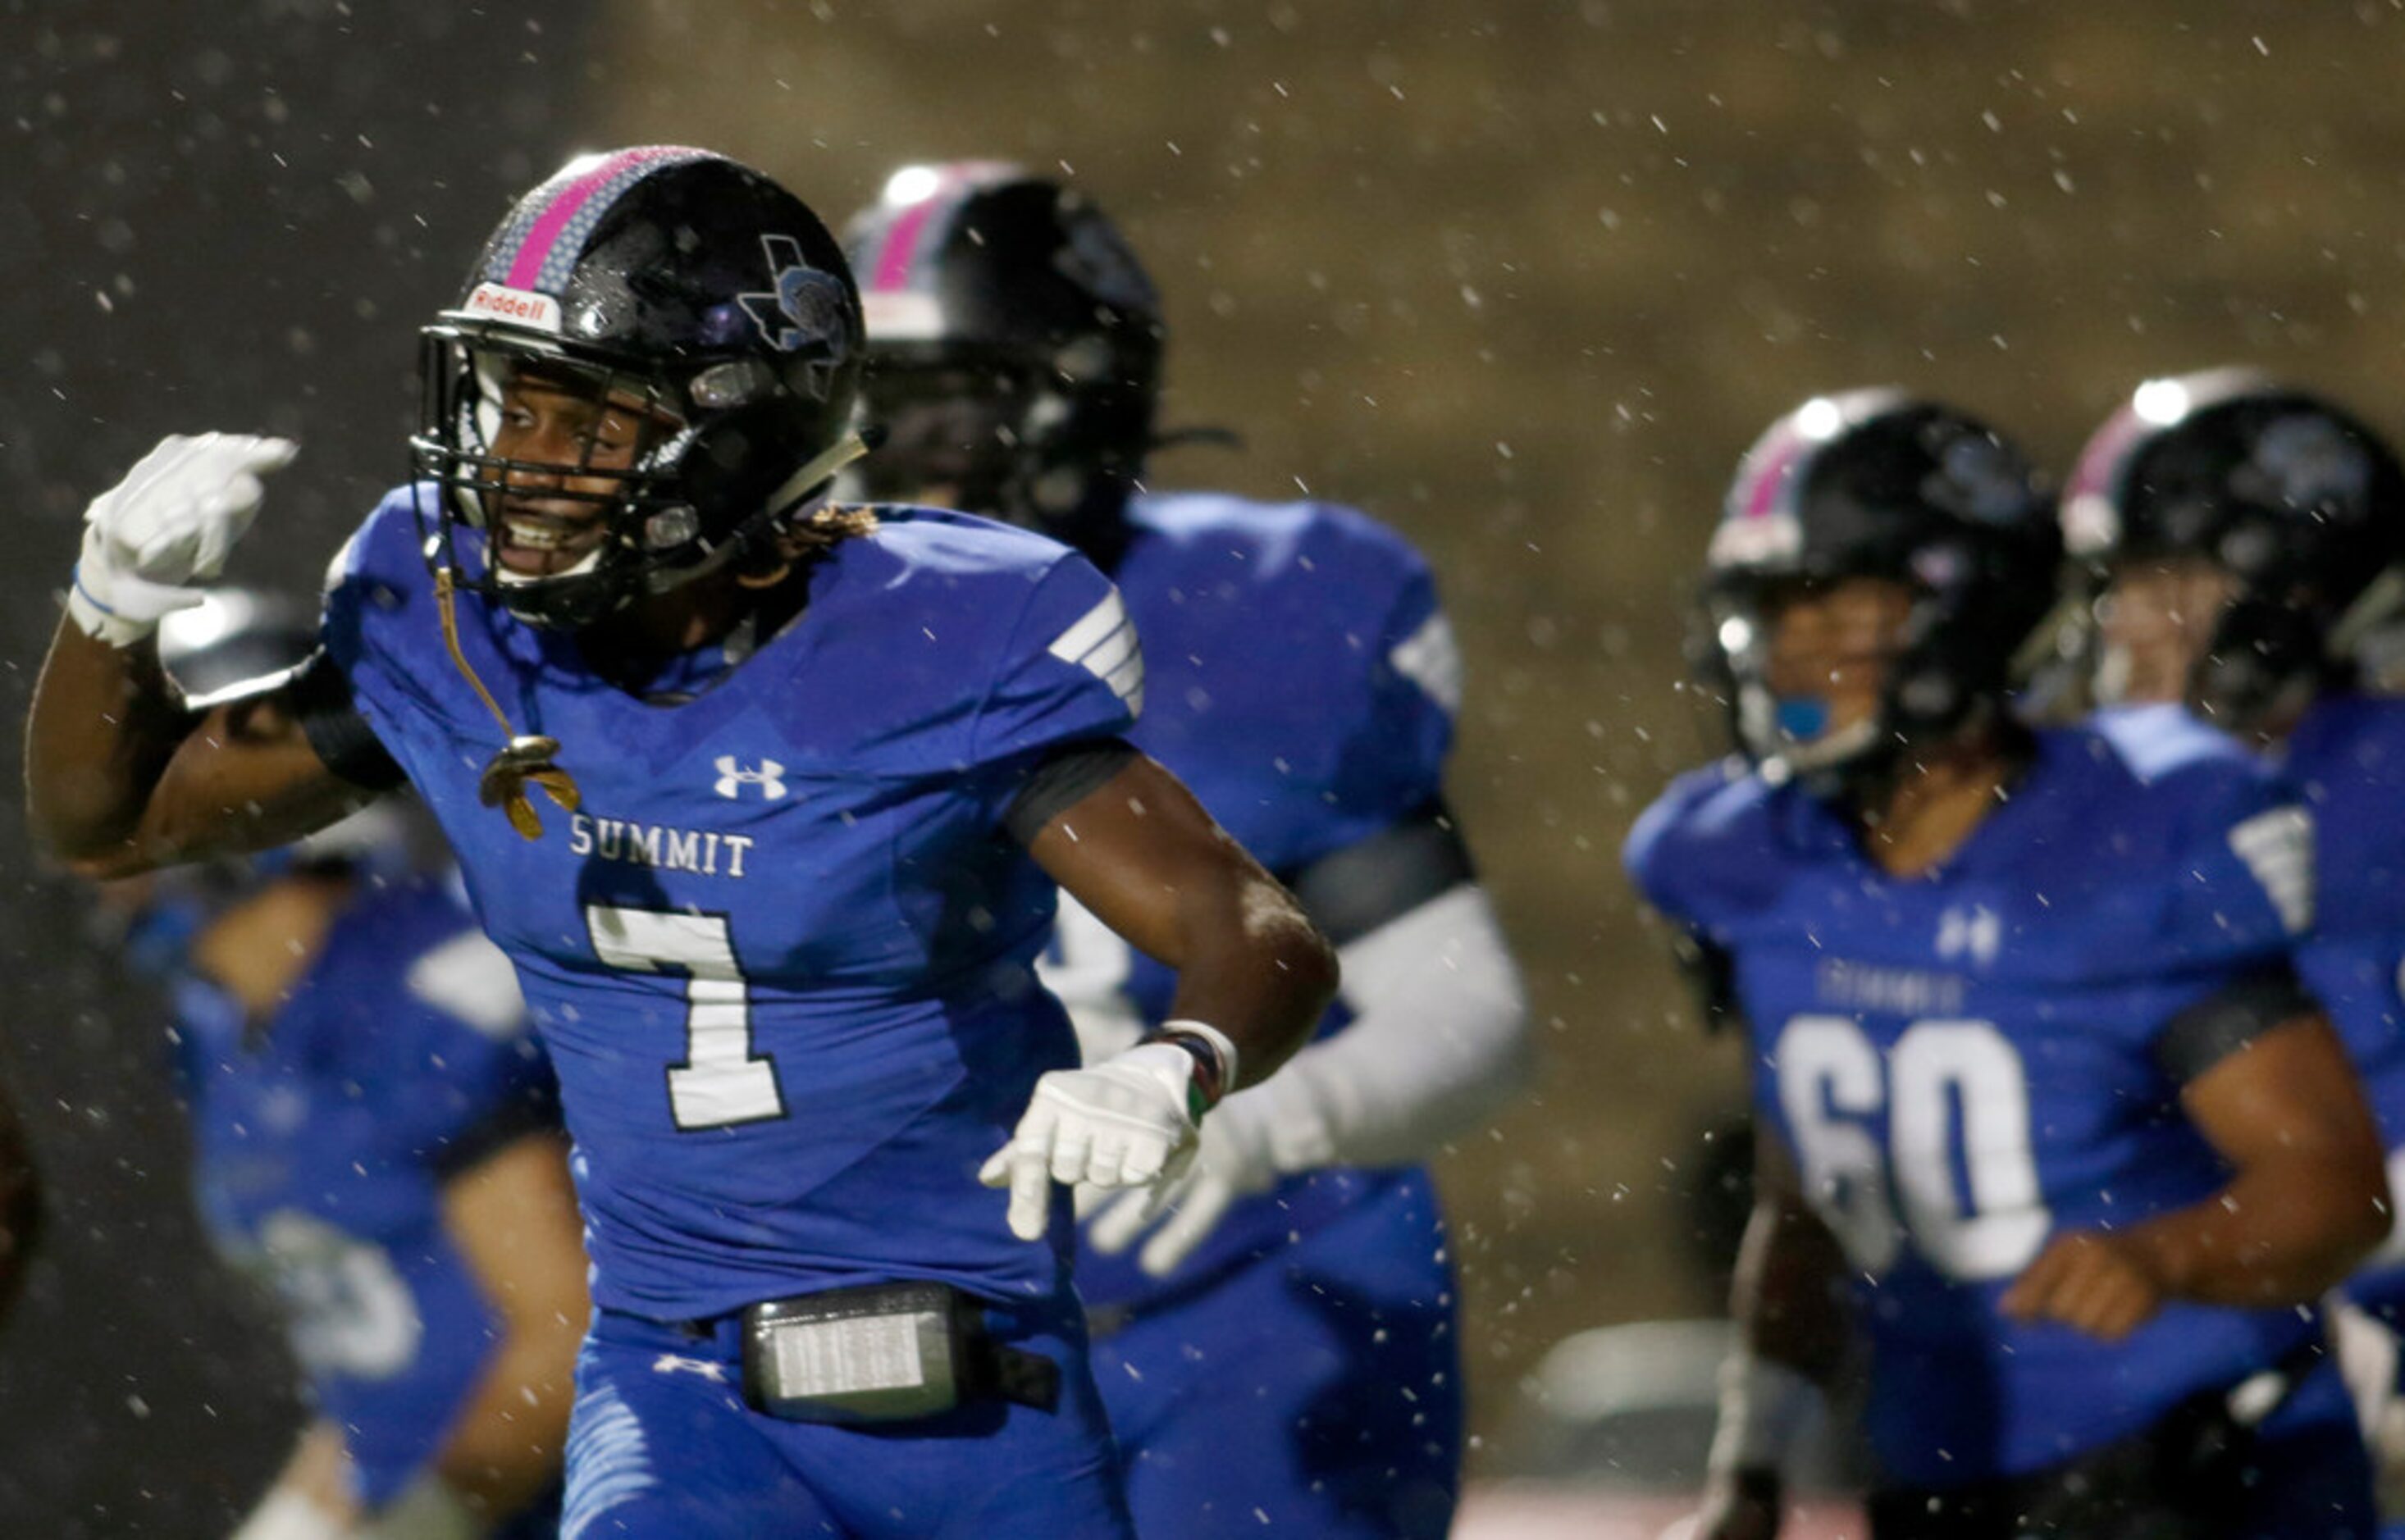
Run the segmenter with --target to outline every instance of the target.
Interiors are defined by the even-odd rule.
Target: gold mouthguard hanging
[[[486,763],[479,778],[479,800],[483,805],[502,807],[514,830],[528,842],[541,839],[543,826],[525,788],[529,781],[541,788],[559,808],[573,813],[581,805],[581,791],[570,776],[555,763],[561,745],[546,735],[517,735],[509,720],[465,657],[458,639],[455,609],[453,573],[445,567],[435,573],[435,594],[442,632],[452,661],[496,720],[509,742]]]

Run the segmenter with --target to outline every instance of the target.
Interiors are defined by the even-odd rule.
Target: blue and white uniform
[[[2342,692],[2314,702],[2274,760],[2314,819],[2315,925],[2295,952],[2299,971],[2347,1044],[2387,1148],[2391,1191],[2405,1189],[2405,699]],[[2386,1330],[2368,1330],[2351,1314],[2341,1329],[2342,1355],[2362,1408],[2369,1416],[2367,1434],[2383,1441],[2384,1466],[2397,1459],[2395,1429],[2405,1424],[2405,1356],[2399,1350],[2399,1333],[2405,1333],[2405,1233],[2395,1232],[2342,1293]],[[2392,1521],[2381,1532],[2391,1540],[2405,1540],[2405,1522]]]
[[[1638,822],[1625,853],[1630,875],[1655,906],[1728,959],[1753,1049],[1756,1116],[1792,1155],[1807,1196],[1849,1255],[1852,1312],[1871,1349],[1865,1422],[1886,1487],[1939,1490],[2037,1473],[2149,1428],[2190,1398],[2219,1393],[2276,1362],[2320,1329],[2311,1311],[2224,1309],[2176,1301],[2118,1345],[2002,1314],[2000,1296],[2059,1231],[2126,1226],[2205,1198],[2230,1174],[2179,1106],[2182,1079],[2205,1068],[2172,1034],[2194,1011],[2278,975],[2311,907],[2302,861],[2308,822],[2226,738],[2187,727],[2167,733],[2068,731],[2042,734],[2025,777],[1935,873],[1898,878],[1867,859],[1845,819],[1793,785],[1773,788],[1735,763],[1681,777]],[[2363,1460],[2335,1374],[2313,1373],[2270,1418],[2243,1534],[2362,1533]]]
[[[2288,738],[2279,766],[2314,819],[2315,925],[2296,950],[2299,971],[2345,1040],[2389,1151],[2392,1186],[2405,1174],[2405,699],[2339,693],[2316,702]],[[2350,1286],[2350,1294],[2396,1323],[2405,1301],[2405,1253],[2393,1239],[2372,1268]]]
[[[289,1337],[320,1415],[342,1430],[362,1505],[381,1508],[422,1476],[485,1373],[502,1329],[500,1316],[443,1225],[443,1185],[509,1142],[558,1124],[550,1071],[530,1033],[511,971],[447,883],[418,879],[360,888],[274,1016],[254,1028],[230,995],[187,971],[175,984],[176,1062],[192,1115],[198,1206],[216,1245],[230,1261],[271,1283],[288,1306]]]
[[[1163,1278],[1146,1272],[1134,1248],[1115,1255],[1081,1249],[1077,1282],[1097,1323],[1096,1373],[1124,1452],[1138,1530],[1148,1535],[1442,1536],[1456,1496],[1462,1425],[1455,1292],[1446,1230],[1428,1172],[1411,1163],[1366,1169],[1335,1164],[1289,1175],[1235,1204],[1195,1251]],[[1268,506],[1228,496],[1140,496],[1127,509],[1129,542],[1113,573],[1146,648],[1147,705],[1132,740],[1169,768],[1263,865],[1312,898],[1307,874],[1331,857],[1437,810],[1459,684],[1457,660],[1427,565],[1401,539],[1356,511],[1316,502]],[[1082,1017],[1117,1001],[1132,1032],[1169,1015],[1174,976],[1072,910],[1050,976]],[[1334,940],[1393,917],[1383,898],[1349,922],[1314,912]],[[1348,1028],[1354,1009],[1341,999],[1318,1029],[1323,1040]],[[1117,1045],[1087,1030],[1089,1057]]]
[[[1049,1246],[1018,1242],[1004,1225],[1005,1197],[977,1184],[978,1165],[1006,1141],[1041,1073],[1075,1064],[1074,1034],[1032,967],[1053,918],[1053,887],[1000,825],[1030,772],[1065,746],[1113,738],[1131,728],[1143,674],[1115,591],[1086,562],[1051,542],[967,516],[896,508],[811,566],[808,608],[738,665],[714,646],[672,665],[656,705],[607,684],[583,659],[574,634],[528,626],[468,594],[457,598],[461,648],[521,731],[553,735],[584,799],[574,814],[544,805],[542,837],[525,841],[476,794],[499,730],[444,647],[406,488],[373,513],[339,565],[324,626],[327,648],[365,719],[446,829],[486,930],[513,961],[558,1076],[593,1262],[598,1320],[580,1365],[565,1533],[1123,1535],[1126,1525],[1066,1268],[1071,1232],[1063,1196]],[[777,1421],[742,1406],[735,1311],[753,1301],[897,1279],[949,1282],[986,1302],[998,1338],[1056,1359],[1064,1372],[1058,1412],[980,1402],[919,1423],[862,1430]]]

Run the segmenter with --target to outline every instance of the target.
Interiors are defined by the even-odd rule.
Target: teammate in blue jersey
[[[1126,1536],[1130,1522],[1068,1277],[1073,1187],[1144,1188],[1181,1175],[1210,1106],[1280,1065],[1330,998],[1335,959],[1288,894],[1203,814],[1182,784],[1125,743],[1142,696],[1143,661],[1118,596],[1090,563],[1043,538],[937,510],[830,508],[831,478],[862,449],[851,427],[863,347],[858,295],[836,242],[798,199],[752,170],[701,150],[654,146],[581,158],[519,202],[475,262],[460,302],[424,332],[420,483],[387,497],[335,563],[318,661],[277,688],[197,712],[158,680],[148,631],[214,573],[291,445],[251,439],[170,440],[92,508],[69,608],[36,692],[27,745],[33,828],[64,858],[102,875],[294,835],[405,772],[451,838],[480,919],[512,960],[558,1078],[592,1259],[596,1318],[579,1364],[562,1533],[571,1535]],[[1178,974],[1174,1019],[1126,1052],[1080,1070],[1067,1017],[1034,975],[1060,887]]]
[[[513,974],[448,881],[429,870],[404,804],[385,801],[257,863],[230,861],[129,880],[105,897],[125,956],[172,991],[178,1080],[192,1118],[196,1194],[204,1224],[222,1256],[280,1295],[315,1418],[294,1456],[234,1540],[553,1533],[575,1351],[588,1310],[578,1223],[550,1072],[530,1034]],[[314,647],[314,613],[268,595],[233,589],[166,620],[159,646],[163,665],[189,695],[206,698],[301,663]]]
[[[2067,546],[2080,567],[2088,670],[2108,731],[2159,739],[2203,731],[2199,717],[2264,752],[2313,812],[2314,927],[2296,951],[2298,969],[2348,1043],[2381,1126],[2393,1187],[2405,1185],[2405,702],[2396,695],[2405,588],[2405,469],[2382,438],[2344,408],[2247,370],[2223,370],[2146,382],[2090,439],[2060,504]],[[2400,1393],[2398,1336],[2405,1323],[2405,1236],[2395,1231],[2346,1288],[2337,1339],[2380,1470],[2385,1535],[2405,1535],[2405,1399]]]
[[[1153,434],[1163,329],[1152,285],[1116,229],[1084,197],[1006,164],[906,167],[850,231],[872,343],[865,411],[892,438],[863,471],[872,490],[994,513],[1075,544],[1113,577],[1147,647],[1148,710],[1132,734],[1293,890],[1343,951],[1344,990],[1314,1041],[1271,1080],[1215,1112],[1188,1181],[1158,1196],[1090,1204],[1076,1276],[1097,1330],[1096,1371],[1119,1444],[1139,1533],[1170,1539],[1284,1532],[1321,1536],[1442,1536],[1456,1495],[1463,1431],[1450,1242],[1423,1157],[1484,1119],[1526,1071],[1526,1011],[1516,969],[1442,799],[1442,772],[1459,690],[1458,658],[1426,564],[1401,539],[1349,508],[1136,489]],[[1090,1061],[1118,1052],[1174,1011],[1170,974],[1066,903],[1046,976],[1070,1006]]]
[[[1775,424],[1743,461],[1709,549],[1706,612],[1745,757],[1682,777],[1639,821],[1626,850],[1632,878],[1704,957],[1721,1005],[1751,1033],[1762,1154],[1757,1207],[1734,1296],[1744,1350],[1730,1365],[1703,1533],[1719,1538],[1776,1533],[1779,1456],[1854,1333],[1867,1345],[1866,1433],[1879,1470],[1870,1505],[1875,1536],[2366,1536],[2370,1524],[2368,1465],[2309,1303],[2384,1231],[2387,1193],[2370,1117],[2335,1035],[2298,987],[2285,955],[2309,907],[2299,863],[2310,823],[2244,759],[2223,754],[2170,776],[2090,730],[2029,733],[2007,711],[2008,665],[2051,601],[2060,544],[2050,508],[2018,453],[1969,417],[1890,391],[1817,398]]]

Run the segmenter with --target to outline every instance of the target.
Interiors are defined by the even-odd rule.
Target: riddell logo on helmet
[[[460,308],[466,314],[506,320],[556,334],[560,329],[560,314],[557,301],[548,294],[516,289],[491,283],[479,283]]]

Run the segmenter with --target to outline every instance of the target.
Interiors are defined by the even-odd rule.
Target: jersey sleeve
[[[1427,563],[1400,539],[1359,515],[1351,515],[1343,539],[1321,541],[1313,558],[1329,594],[1345,595],[1343,645],[1323,650],[1327,661],[1340,667],[1366,657],[1367,669],[1320,691],[1319,697],[1340,707],[1344,718],[1328,810],[1333,824],[1364,835],[1428,808],[1441,797],[1444,763],[1451,750],[1465,681],[1459,646]],[[1319,660],[1296,657],[1289,666],[1307,671]]]
[[[1118,590],[1092,566],[1076,554],[1063,554],[1039,577],[1009,633],[969,733],[969,761],[975,766],[1034,764],[1061,747],[1121,735],[1133,726],[1144,699],[1145,666],[1137,635]]]
[[[2285,788],[2249,763],[2162,783],[2187,800],[2179,821],[2179,855],[2166,875],[2172,887],[2163,908],[2164,961],[2169,967],[2234,974],[2279,966],[2312,926],[2314,895],[2314,828],[2311,813]]]
[[[416,549],[411,488],[392,492],[335,556],[327,573],[319,632],[322,663],[314,668],[320,698],[338,695],[387,749],[401,741],[399,725],[425,705],[398,645],[407,626],[419,625],[436,635],[429,582]],[[327,664],[340,675],[342,689],[336,693],[323,675]],[[329,749],[340,747],[343,735],[329,738]]]
[[[1707,805],[1729,788],[1733,780],[1724,763],[1682,773],[1637,819],[1623,847],[1623,865],[1629,881],[1646,902],[1700,943],[1714,939],[1711,903],[1698,880],[1700,847],[1711,837],[1703,826]]]

